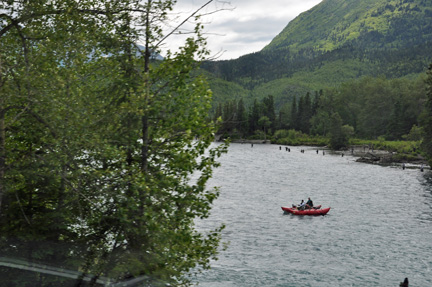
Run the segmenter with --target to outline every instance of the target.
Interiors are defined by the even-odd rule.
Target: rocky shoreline
[[[384,150],[376,150],[366,145],[357,146],[353,145],[346,150],[340,151],[332,151],[335,153],[343,155],[350,155],[356,157],[356,162],[361,162],[370,164],[385,165],[397,165],[402,167],[411,168],[418,168],[431,169],[426,159],[420,156],[410,158],[402,157],[397,153]],[[252,144],[272,144],[270,140],[233,140],[232,143]],[[326,146],[325,149],[329,150]],[[324,149],[321,146],[320,149]]]
[[[397,165],[422,168],[420,167],[430,168],[426,159],[419,155],[416,157],[402,157],[397,153],[384,150],[375,150],[367,146],[351,146],[351,148],[344,152],[348,152],[352,155],[359,158],[355,162],[362,162],[371,164],[390,165]]]

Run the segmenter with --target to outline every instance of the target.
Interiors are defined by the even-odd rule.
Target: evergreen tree
[[[400,101],[396,101],[390,118],[387,130],[388,130],[387,139],[390,140],[397,140],[401,139],[404,134],[403,123],[404,118],[403,117],[403,113]]]
[[[310,96],[310,95],[309,91],[304,98],[302,105],[302,111],[300,116],[301,118],[300,122],[301,126],[300,130],[304,133],[309,134],[310,128],[310,122],[312,115],[312,104]],[[299,114],[300,112],[300,107],[299,109]]]
[[[348,144],[348,136],[344,131],[342,124],[342,120],[338,113],[333,113],[330,118],[330,145],[333,149],[338,150],[347,146]]]
[[[222,123],[222,132],[224,133],[231,134],[233,131],[236,125],[236,121],[237,117],[236,112],[236,108],[237,108],[234,101],[228,101],[224,103],[222,117],[223,122]]]
[[[422,144],[422,148],[425,152],[427,155],[429,161],[429,165],[432,166],[432,63],[428,68],[426,81],[427,89],[427,97],[426,110],[423,127],[424,131],[424,135]]]
[[[271,95],[269,95],[262,100],[263,108],[263,115],[267,117],[271,123],[270,126],[271,129],[274,130],[276,125],[276,115],[274,105],[274,97]]]
[[[262,128],[264,135],[264,140],[266,140],[268,129],[272,124],[270,120],[267,116],[263,116],[258,120],[258,124],[260,128],[261,130]]]
[[[247,116],[245,107],[243,99],[241,97],[237,104],[237,114],[236,125],[238,130],[242,136],[245,136],[247,132]]]
[[[323,93],[323,92],[321,89],[318,93],[317,90],[315,93],[313,102],[312,107],[312,116],[313,116],[317,113],[319,106],[319,100]]]
[[[249,134],[254,134],[254,133],[259,127],[258,123],[260,116],[260,107],[258,103],[257,99],[255,99],[253,105],[250,110],[249,115],[249,120],[248,118],[249,126]]]
[[[305,100],[304,96],[301,96],[298,103],[297,115],[296,119],[297,125],[297,129],[300,131],[305,132],[305,122],[304,122],[306,114]]]
[[[279,112],[278,121],[278,129],[289,129],[290,125],[291,106],[287,103],[286,103],[280,108]]]
[[[291,108],[291,116],[290,127],[293,129],[298,130],[298,119],[297,104],[296,97],[293,97]]]

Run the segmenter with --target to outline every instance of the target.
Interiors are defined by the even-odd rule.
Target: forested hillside
[[[365,76],[395,78],[409,77],[413,78],[424,73],[432,59],[432,48],[430,44],[432,37],[432,8],[427,0],[368,0],[364,1],[346,0],[325,0],[314,8],[300,15],[288,24],[286,28],[261,51],[241,57],[235,60],[210,62],[204,63],[202,67],[220,79],[241,85],[247,92],[242,94],[250,105],[255,97],[260,99],[270,94],[274,96],[278,109],[286,102],[302,93],[321,89]],[[223,98],[240,96],[238,92],[222,96],[218,91],[221,80],[212,83],[217,101]]]
[[[418,140],[419,127],[424,120],[426,97],[424,80],[428,66],[432,61],[432,8],[430,1],[420,0],[324,0],[318,5],[297,17],[261,51],[228,61],[205,62],[201,67],[212,75],[210,83],[214,93],[214,117],[222,116],[223,122],[220,132],[231,136],[248,137],[252,136],[259,137],[272,135],[275,139],[288,136],[280,130],[291,130],[313,136],[334,137],[341,136],[332,146],[338,148],[346,144],[348,136],[372,139],[383,138],[391,140],[408,139]],[[273,103],[273,111],[269,112],[268,101]]]

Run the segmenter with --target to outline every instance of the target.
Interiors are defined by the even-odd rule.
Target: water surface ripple
[[[210,229],[224,222],[223,240],[230,243],[228,249],[222,252],[218,261],[212,262],[212,269],[197,276],[194,280],[204,287],[231,286],[285,286],[399,286],[399,282],[408,277],[412,286],[432,287],[432,176],[429,170],[422,173],[417,169],[405,169],[357,163],[353,157],[346,155],[316,153],[316,149],[309,147],[291,147],[291,152],[273,145],[230,144],[229,153],[220,158],[221,167],[216,170],[209,186],[219,186],[221,194],[215,203],[210,218],[197,223],[200,230]],[[316,204],[332,207],[328,215],[317,217],[302,217],[284,214],[280,206],[288,206],[310,196]]]

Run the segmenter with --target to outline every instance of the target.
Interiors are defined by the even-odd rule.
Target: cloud
[[[225,51],[219,59],[228,59],[237,58],[242,55],[258,51],[262,49],[265,45],[269,44],[271,40],[285,28],[288,23],[301,13],[308,10],[323,0],[274,0],[270,1],[256,0],[233,0],[229,2],[215,1],[200,12],[211,13],[201,19],[205,25],[205,30],[209,49],[214,53]],[[188,15],[208,1],[204,0],[179,0],[176,7],[176,11],[183,11],[184,15]],[[220,11],[213,14],[210,12],[218,10]]]

